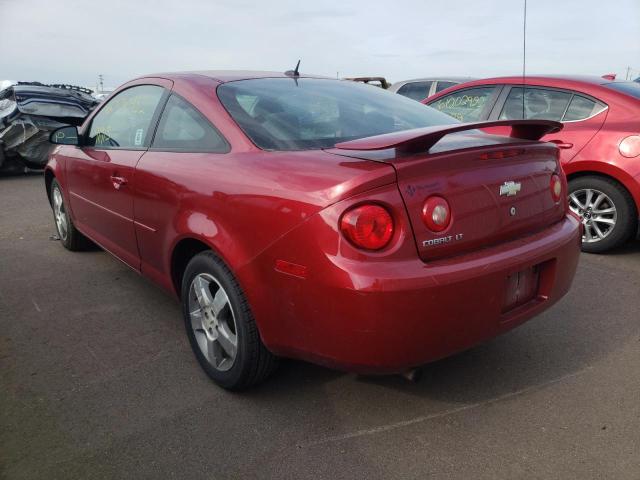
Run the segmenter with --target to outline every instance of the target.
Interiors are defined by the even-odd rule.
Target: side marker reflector
[[[275,270],[279,272],[301,278],[306,278],[308,273],[308,268],[305,266],[297,264],[284,260],[278,259],[275,263]]]

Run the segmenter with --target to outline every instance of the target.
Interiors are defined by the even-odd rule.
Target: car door
[[[70,205],[78,228],[102,246],[133,268],[139,269],[139,256],[133,221],[133,194],[135,187],[134,173],[136,164],[150,143],[162,100],[165,95],[165,87],[170,88],[172,83],[160,80],[160,84],[154,85],[147,81],[129,86],[118,93],[102,106],[83,128],[81,134],[81,145],[72,151],[66,162],[67,183],[69,191]]]
[[[200,229],[204,236],[213,235],[216,230],[215,218],[210,218],[200,212],[216,207],[220,202],[211,192],[220,187],[216,182],[225,182],[229,174],[227,164],[223,161],[230,149],[228,142],[209,120],[190,103],[176,93],[172,93],[165,105],[151,146],[140,160],[136,168],[135,225],[140,251],[142,273],[162,283],[167,278],[168,260],[171,245],[177,236],[178,222],[181,209],[190,212],[188,221],[197,223],[198,227],[191,225],[195,230]],[[207,205],[198,205],[195,199],[202,195],[201,187],[208,191]]]
[[[501,86],[493,85],[485,85],[461,89],[441,97],[434,101],[426,103],[429,106],[449,115],[458,120],[464,122],[484,121],[488,116],[500,92]]]
[[[607,106],[596,99],[582,93],[563,89],[546,88],[541,86],[526,87],[509,85],[505,87],[505,91],[502,96],[503,101],[499,101],[491,114],[490,119],[502,120],[519,119],[539,119],[559,121],[565,124],[562,131],[544,136],[541,140],[552,142],[559,145],[561,164],[569,163],[576,155],[600,129],[606,117]],[[511,127],[493,127],[484,130],[488,133],[508,135]]]

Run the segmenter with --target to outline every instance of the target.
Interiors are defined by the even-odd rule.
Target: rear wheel
[[[66,207],[62,190],[56,179],[53,179],[51,185],[51,202],[57,234],[63,246],[71,251],[76,251],[85,249],[89,243],[85,236],[76,229]]]
[[[277,367],[277,359],[266,348],[262,342],[258,330],[246,299],[233,275],[223,262],[212,251],[205,251],[195,256],[189,263],[184,274],[182,284],[182,303],[186,329],[190,343],[198,361],[207,374],[219,385],[230,390],[240,390],[256,384],[266,379]]]
[[[569,181],[569,203],[570,209],[581,217],[584,229],[582,241],[582,250],[591,253],[601,253],[621,245],[627,241],[635,231],[637,223],[637,212],[632,198],[626,189],[614,180],[602,177],[592,176],[582,176]]]

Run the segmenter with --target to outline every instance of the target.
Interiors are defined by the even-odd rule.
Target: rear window
[[[298,78],[265,78],[230,82],[218,86],[217,93],[221,102],[249,138],[260,148],[267,150],[299,150],[329,148],[340,142],[409,129],[456,123],[452,118],[412,100],[376,87],[356,82],[324,79]]]
[[[640,100],[640,83],[634,82],[614,82],[603,85],[608,88],[624,93]]]

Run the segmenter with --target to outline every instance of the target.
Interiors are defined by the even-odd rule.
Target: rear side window
[[[186,101],[173,93],[165,107],[153,141],[152,148],[159,150],[202,152],[227,152],[229,148],[227,143],[224,139],[202,114]]]
[[[420,101],[428,97],[429,93],[432,83],[431,81],[425,81],[421,82],[414,82],[408,83],[402,86],[397,92],[399,94],[414,100]]]
[[[523,119],[523,111],[525,119],[539,119],[559,121],[563,118],[563,116],[572,97],[571,93],[545,89],[533,88],[525,88],[523,100],[523,87],[512,87],[509,93],[499,118],[500,120]]]
[[[164,91],[162,87],[150,85],[142,85],[129,88],[119,93],[111,99],[93,118],[85,144],[99,148],[139,149],[147,147],[150,137],[149,133],[153,116]]]
[[[479,121],[487,103],[492,97],[496,89],[495,85],[487,87],[483,87],[460,90],[445,96],[428,105],[452,117],[464,122]]]
[[[437,93],[443,90],[453,86],[457,84],[456,82],[444,81],[438,81],[436,86],[435,93]]]
[[[565,121],[576,121],[585,119],[595,115],[606,108],[604,105],[595,101],[579,95],[574,95],[562,120]]]

